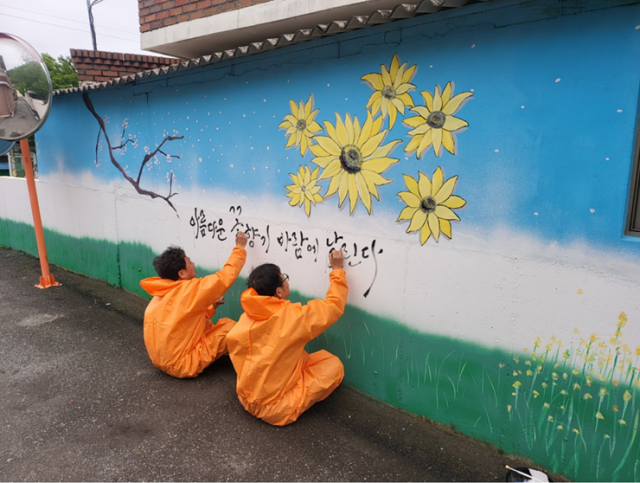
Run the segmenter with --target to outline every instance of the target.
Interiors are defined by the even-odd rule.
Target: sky
[[[0,0],[0,31],[20,37],[41,54],[46,53],[56,58],[61,55],[69,56],[71,49],[93,49],[89,23],[86,0],[23,0],[19,3],[15,0]],[[158,55],[141,49],[138,18],[138,0],[103,0],[93,7],[94,24],[96,29],[97,48],[102,51]]]

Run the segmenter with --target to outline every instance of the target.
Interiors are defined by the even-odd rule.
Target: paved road
[[[329,398],[311,408],[297,423],[284,428],[274,428],[246,414],[234,395],[235,374],[228,358],[221,359],[195,380],[176,380],[155,369],[148,360],[142,339],[142,318],[146,302],[137,296],[98,281],[54,267],[52,271],[63,286],[44,290],[35,288],[39,275],[39,261],[21,252],[0,247],[0,479],[4,481],[440,481],[504,481],[504,465],[520,466],[526,464],[490,447],[457,434],[447,428],[388,407],[344,386]]]

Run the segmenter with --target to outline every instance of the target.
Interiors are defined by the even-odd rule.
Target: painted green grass
[[[420,333],[394,321],[348,306],[341,320],[310,344],[308,350],[326,349],[340,357],[345,366],[345,383],[397,407],[452,426],[467,435],[493,444],[507,452],[527,456],[554,473],[563,473],[571,479],[587,481],[640,481],[640,460],[638,372],[640,348],[633,349],[623,342],[622,330],[627,320],[622,312],[612,337],[606,343],[593,334],[575,346],[564,347],[554,336],[546,346],[538,338],[516,355],[445,337]],[[50,262],[96,278],[144,296],[138,281],[154,274],[151,262],[155,254],[145,245],[73,238],[45,229]],[[38,256],[32,226],[0,219],[0,243]],[[239,296],[245,286],[245,280],[238,280],[226,295],[227,302],[217,313],[237,320],[241,311]],[[303,302],[308,299],[292,291],[292,299]]]

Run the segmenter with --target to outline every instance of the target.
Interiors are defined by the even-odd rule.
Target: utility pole
[[[91,34],[92,38],[93,50],[97,52],[97,44],[92,11],[92,7],[104,0],[86,0],[87,4]]]

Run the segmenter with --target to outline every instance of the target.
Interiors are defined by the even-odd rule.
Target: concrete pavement
[[[235,396],[235,371],[226,357],[212,365],[196,380],[177,380],[152,367],[143,345],[142,320],[146,300],[97,280],[53,267],[52,271],[63,286],[44,290],[35,288],[40,272],[38,260],[21,252],[0,247],[0,479],[4,481],[434,481],[504,481],[506,464],[526,467],[527,461],[502,454],[498,450],[455,433],[448,428],[399,411],[346,387],[339,388],[331,397],[309,409],[295,424],[282,428],[271,427],[246,413]]]

